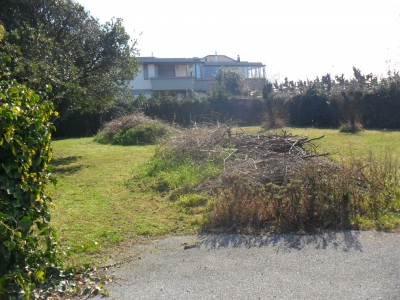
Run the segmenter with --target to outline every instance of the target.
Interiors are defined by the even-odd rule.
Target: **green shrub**
[[[165,126],[161,126],[156,124],[138,124],[131,128],[126,127],[119,130],[114,136],[112,143],[122,145],[141,145],[152,144],[156,143],[157,139],[167,134]]]
[[[111,140],[110,140],[108,135],[105,132],[101,131],[100,132],[99,131],[95,137],[94,136],[94,141],[99,143],[102,144],[111,144]]]
[[[167,135],[172,129],[171,127],[162,122],[153,120],[143,115],[143,114],[136,113],[131,115],[121,117],[105,124],[100,132],[95,136],[94,141],[104,144],[131,145],[139,145],[154,144],[161,138]]]
[[[22,298],[29,298],[30,289],[37,283],[41,283],[47,277],[49,269],[57,263],[56,254],[56,235],[49,225],[50,220],[49,207],[51,199],[45,195],[45,187],[51,180],[48,165],[52,155],[52,149],[50,144],[53,127],[49,120],[51,116],[56,115],[51,102],[41,100],[39,96],[29,89],[13,81],[0,81],[0,88],[0,189],[0,299],[15,296]]]
[[[246,91],[245,77],[242,73],[235,69],[230,68],[220,67],[216,73],[212,82],[211,92],[214,97],[216,96],[225,95],[227,96],[232,95],[236,96],[243,95]]]

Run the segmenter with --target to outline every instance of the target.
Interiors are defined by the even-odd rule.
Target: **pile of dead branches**
[[[324,156],[328,155],[327,153],[321,154],[317,154],[317,146],[312,142],[323,137],[313,139],[309,139],[304,136],[296,136],[290,135],[283,131],[279,134],[270,132],[266,134],[248,135],[243,133],[233,132],[234,123],[219,123],[215,124],[206,124],[198,125],[186,130],[183,130],[181,134],[176,135],[164,144],[165,148],[170,150],[178,156],[188,156],[193,160],[199,162],[211,161],[215,163],[222,164],[224,169],[218,179],[213,181],[213,185],[224,186],[227,184],[227,179],[232,177],[232,175],[240,175],[242,178],[253,182],[283,184],[288,182],[292,177],[296,171],[309,161],[319,156]]]

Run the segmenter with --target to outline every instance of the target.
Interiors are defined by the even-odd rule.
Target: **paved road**
[[[321,234],[305,235],[286,234],[267,237],[223,234],[215,235],[172,237],[158,241],[149,246],[138,246],[129,261],[119,267],[110,268],[108,272],[115,275],[115,281],[106,287],[111,294],[111,299],[400,299],[400,234],[365,231],[329,231]]]

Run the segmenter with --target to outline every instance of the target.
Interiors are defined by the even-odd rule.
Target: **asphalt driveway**
[[[157,241],[150,245],[139,245],[133,248],[123,264],[108,269],[108,274],[116,276],[112,284],[105,286],[111,295],[111,299],[400,299],[400,234],[369,231],[327,231],[323,233],[303,235],[288,234],[269,236],[230,235],[226,234],[172,237]]]

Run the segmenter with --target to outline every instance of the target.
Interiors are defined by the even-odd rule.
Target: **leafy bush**
[[[150,119],[142,114],[137,113],[122,117],[105,124],[100,132],[95,137],[95,141],[100,143],[107,144],[130,145],[139,145],[152,144],[156,143],[158,139],[168,134],[173,129],[162,122]]]
[[[216,96],[219,97],[222,95],[226,95],[227,96],[232,95],[236,96],[243,95],[245,92],[246,88],[244,75],[237,70],[236,69],[220,67],[216,73],[212,83],[211,92],[214,97]]]
[[[164,136],[167,132],[164,127],[153,124],[139,124],[131,128],[124,128],[118,131],[113,140],[113,144],[127,145],[152,144],[156,143],[158,137]]]
[[[1,160],[0,187],[0,298],[6,298],[6,295],[24,298],[29,298],[30,289],[37,283],[43,282],[50,268],[57,263],[56,248],[56,235],[49,224],[50,220],[49,207],[51,199],[45,195],[45,187],[51,180],[48,165],[52,155],[52,151],[50,143],[53,127],[49,120],[51,116],[56,115],[51,102],[41,100],[39,96],[29,89],[13,81],[0,81],[0,156]]]

